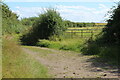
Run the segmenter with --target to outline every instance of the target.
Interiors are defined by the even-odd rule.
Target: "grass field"
[[[64,34],[63,35],[64,38],[76,38],[77,37],[82,38],[86,38],[95,37],[101,32],[104,27],[80,27],[82,28],[75,27],[71,27],[73,28],[68,28]]]
[[[71,39],[73,38],[69,39],[65,39],[61,41],[54,41],[44,40],[40,40],[37,44],[37,46],[45,47],[57,49],[62,50],[69,50],[73,51],[80,52],[80,49],[83,47],[84,43],[88,40],[85,38],[80,38],[82,39],[78,38]]]
[[[2,57],[3,61],[2,68],[3,66],[2,71],[2,77],[5,78],[46,78],[50,76],[47,73],[47,68],[42,65],[31,56],[25,53],[19,45],[18,45],[13,41],[4,39],[3,42],[4,40],[3,45],[3,53]]]
[[[2,79],[2,40],[0,36],[0,79]]]
[[[56,41],[44,40],[40,40],[37,44],[37,46],[45,47],[58,49],[63,50],[70,50],[80,52],[81,49],[89,38],[92,37],[92,39],[95,39],[97,35],[101,32],[104,27],[83,27],[81,28],[76,27],[72,28],[68,28],[66,32],[62,35],[62,40],[60,41]],[[83,31],[81,34],[81,29]],[[93,32],[97,31],[96,32],[96,33]],[[92,33],[90,32],[93,31]]]

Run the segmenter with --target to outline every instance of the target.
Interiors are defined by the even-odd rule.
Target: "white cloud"
[[[118,2],[120,0],[7,0],[4,2]]]
[[[106,5],[100,4],[98,9],[95,8],[91,8],[83,6],[61,6],[63,5],[56,6],[58,10],[61,14],[61,16],[65,18],[66,19],[78,22],[80,21],[85,22],[83,21],[87,22],[91,21],[92,22],[99,22],[104,21],[105,17],[104,17],[107,12],[107,11],[110,9],[105,6]]]
[[[19,9],[21,7],[17,6],[15,8]]]
[[[38,7],[21,7],[17,6],[16,9],[17,10],[12,11],[16,13],[21,17],[19,18],[27,17],[38,16],[38,14],[43,13],[41,12],[45,9],[44,8]]]
[[[65,19],[78,22],[103,22],[105,18],[106,17],[104,17],[107,12],[109,9],[110,8],[106,8],[108,7],[102,4],[100,4],[99,3],[98,8],[91,8],[84,6],[69,6],[57,5],[53,6],[58,10],[56,11],[60,12],[61,16]],[[38,16],[38,14],[42,13],[44,10],[44,8],[38,7],[21,7],[17,6],[17,8],[16,6],[17,10],[13,12],[17,13],[20,17],[25,17]]]

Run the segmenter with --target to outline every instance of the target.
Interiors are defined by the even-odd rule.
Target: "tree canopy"
[[[54,9],[48,9],[42,14],[40,14],[38,19],[33,25],[33,29],[31,29],[31,30],[28,34],[24,35],[21,39],[23,43],[23,44],[32,45],[30,44],[35,44],[36,43],[38,39],[49,39],[54,36],[55,39],[56,37],[59,38],[62,33],[65,29],[64,22],[59,13]]]
[[[25,30],[25,28],[18,19],[19,16],[15,13],[10,10],[10,9],[5,3],[1,2],[0,1],[2,8],[2,33],[5,34],[19,33]]]
[[[14,24],[18,22],[17,18],[19,17],[14,13],[12,12],[6,4],[2,3],[1,2],[2,6],[2,24],[3,28],[2,26],[3,30],[3,33],[9,33],[13,32],[12,29],[13,31],[12,27],[13,29],[16,25],[17,24]]]
[[[120,4],[118,4],[117,8],[114,9],[110,18],[109,20],[108,18],[108,22],[107,26],[104,31],[104,35],[103,35],[106,40],[106,43],[119,43],[120,45]]]

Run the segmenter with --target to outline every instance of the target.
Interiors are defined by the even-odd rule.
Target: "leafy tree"
[[[10,34],[16,32],[14,33],[18,33],[20,29],[19,30],[18,24],[19,22],[17,14],[13,13],[6,4],[5,4],[1,2],[2,8],[2,30],[3,34],[7,34],[5,33]]]
[[[30,26],[30,28],[33,24],[38,18],[39,17],[28,17],[30,18],[25,18],[21,19],[21,23],[26,26]]]
[[[31,45],[35,45],[38,39],[50,39],[51,37],[56,38],[60,38],[60,36],[63,32],[65,29],[64,22],[60,16],[60,15],[56,10],[52,9],[47,9],[43,14],[39,15],[39,17],[37,21],[33,24],[33,29],[27,34],[22,36],[21,40],[23,43],[24,44]]]
[[[13,13],[5,3],[1,2],[0,3],[2,7],[2,33],[5,34],[19,33],[23,31],[25,29],[23,25],[22,25],[18,19],[18,18],[17,14]]]
[[[14,21],[16,19],[17,19],[17,18],[16,14],[12,13],[12,10],[11,12],[9,8],[6,4],[2,3],[2,23],[3,29],[3,33],[8,33],[12,32],[11,29],[12,28],[14,27],[11,27],[16,25],[14,24],[13,26],[12,22],[14,18]],[[12,19],[12,20],[11,21],[11,19]],[[16,21],[17,21],[17,20],[16,20]]]
[[[113,10],[112,14],[109,20],[108,19],[108,23],[105,29],[104,30],[104,36],[103,36],[106,40],[105,39],[105,43],[119,43],[120,45],[120,4],[118,4],[117,8]]]
[[[114,9],[112,12],[112,13],[109,19],[108,20],[107,26],[106,27],[101,34],[97,35],[97,38],[95,40],[91,38],[87,41],[89,42],[86,42],[86,44],[81,51],[82,51],[83,54],[92,55],[97,55],[95,54],[99,55],[99,56],[104,58],[111,62],[113,61],[115,64],[119,65],[118,67],[120,68],[120,64],[119,64],[120,60],[119,56],[120,58],[120,4],[117,4],[119,5],[115,8]]]

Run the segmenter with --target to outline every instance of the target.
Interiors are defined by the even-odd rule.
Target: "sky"
[[[72,21],[77,22],[105,22],[105,20],[109,17],[108,14],[107,14],[110,9],[111,8],[117,4],[114,2],[119,2],[116,0],[105,0],[107,1],[103,0],[9,0],[5,1],[5,2],[15,14],[16,12],[18,16],[19,14],[19,19],[23,18],[27,17],[25,18],[37,16],[42,13],[44,13],[44,10],[47,8],[55,8],[60,14],[63,19]]]

